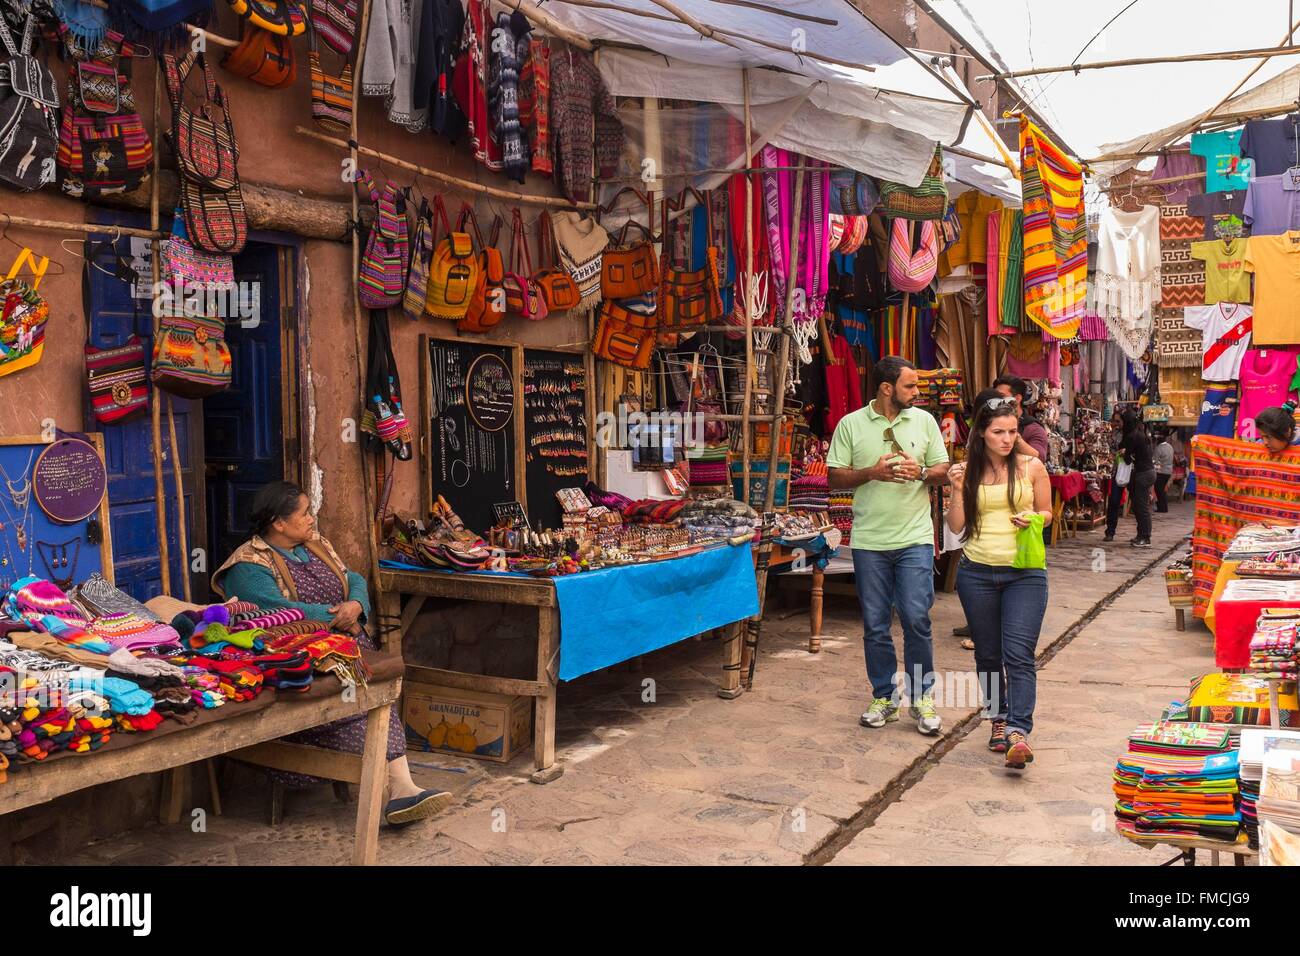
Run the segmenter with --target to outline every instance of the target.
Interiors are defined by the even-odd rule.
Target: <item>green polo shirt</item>
[[[882,456],[895,450],[883,434],[890,425],[903,452],[925,467],[933,467],[948,460],[942,436],[934,418],[924,410],[904,409],[892,423],[874,409],[874,402],[868,402],[864,407],[843,417],[835,428],[827,458],[828,468],[858,469],[874,466]],[[933,534],[928,487],[920,481],[899,483],[871,481],[858,486],[854,493],[854,518],[851,544],[854,549],[885,551],[933,543]]]

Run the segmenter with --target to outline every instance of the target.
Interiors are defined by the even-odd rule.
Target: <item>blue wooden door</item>
[[[147,415],[126,423],[98,428],[104,436],[115,574],[118,586],[142,601],[162,593],[160,552],[155,507],[151,418]],[[98,245],[113,239],[111,233],[93,235],[86,251],[94,252],[96,268],[89,269],[88,314],[91,343],[101,347],[123,344],[133,333],[145,341],[146,355],[151,352],[153,323],[151,298],[134,298],[132,284],[114,276],[116,256],[129,263],[132,254],[130,237],[118,237],[110,247]],[[197,476],[193,452],[202,430],[199,404],[166,395],[173,404],[187,512],[188,546],[202,549],[206,544],[194,534],[205,526],[195,513]],[[172,595],[183,595],[182,577],[191,564],[180,552],[174,483],[165,409],[163,405],[162,443]],[[92,209],[92,222],[148,228],[146,217]],[[150,401],[158,401],[163,394],[151,388]],[[87,427],[96,428],[87,405]]]
[[[239,297],[238,315],[227,319],[227,338],[232,354],[232,387],[205,400],[204,409],[208,533],[215,568],[220,565],[230,553],[254,533],[248,520],[254,495],[265,483],[283,478],[286,439],[283,433],[281,337],[280,246],[250,242],[243,253],[235,257],[235,274]]]

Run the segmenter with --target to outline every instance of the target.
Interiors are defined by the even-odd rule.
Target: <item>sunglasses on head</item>
[[[1016,410],[1016,401],[1012,398],[1002,397],[988,399],[985,404],[985,407],[991,409],[1006,408],[1013,412]]]

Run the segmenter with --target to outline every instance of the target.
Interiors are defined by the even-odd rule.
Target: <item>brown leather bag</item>
[[[457,330],[474,333],[487,333],[501,322],[506,310],[505,293],[502,285],[505,277],[504,260],[497,246],[503,221],[500,216],[496,216],[488,242],[484,243],[476,218],[471,209],[467,217],[479,250],[480,280],[476,287],[466,314],[457,324]]]
[[[616,240],[603,254],[601,278],[601,294],[604,299],[620,299],[631,298],[655,291],[659,285],[659,275],[658,264],[648,229],[634,220],[629,220],[621,229]],[[635,227],[643,233],[646,239],[630,246],[625,245],[628,227]]]
[[[612,300],[604,300],[592,344],[592,350],[595,357],[635,370],[643,371],[649,369],[656,342],[657,319],[654,313],[632,311]]]
[[[707,247],[706,260],[701,268],[693,270],[679,270],[670,267],[668,257],[668,203],[665,201],[663,212],[663,234],[664,240],[660,271],[659,316],[661,332],[671,332],[720,321],[723,313],[717,265],[718,249],[711,244]],[[708,222],[708,235],[713,236],[711,206],[706,197],[695,190],[691,190],[704,208]],[[680,205],[684,206],[685,193]]]
[[[221,65],[233,73],[270,88],[282,88],[292,85],[296,78],[296,68],[291,37],[279,35],[246,22],[239,45],[226,54]]]
[[[538,218],[538,239],[540,271],[533,276],[533,280],[546,304],[548,313],[563,312],[575,307],[581,302],[581,294],[576,282],[568,272],[556,268],[555,264],[558,258],[555,248],[554,234],[549,214],[543,211]]]

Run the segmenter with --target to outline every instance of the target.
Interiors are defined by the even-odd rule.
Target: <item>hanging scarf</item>
[[[789,202],[783,202],[783,185],[781,177],[788,177],[788,173],[778,171],[772,168],[788,165],[786,152],[771,145],[764,145],[761,155],[761,165],[766,168],[762,174],[764,217],[767,232],[769,259],[769,281],[773,303],[784,303],[787,280],[787,266],[789,251]]]
[[[1076,336],[1087,293],[1087,231],[1081,166],[1058,147],[1038,127],[1022,116],[1020,123],[1020,139],[1024,225],[1024,310],[1030,319],[1060,339]]]
[[[604,251],[609,243],[609,236],[594,218],[584,218],[579,212],[561,211],[550,216],[560,264],[573,278],[582,296],[578,309],[585,312],[600,306],[600,277]]]

